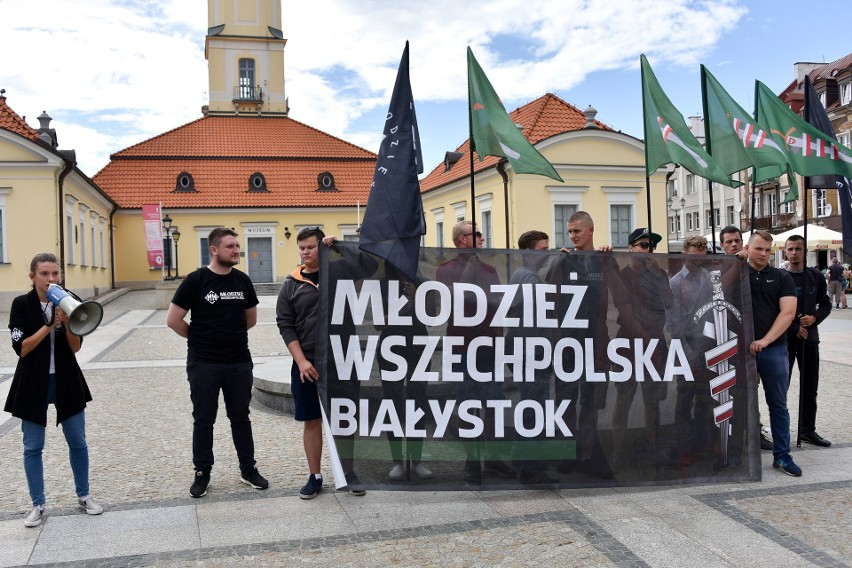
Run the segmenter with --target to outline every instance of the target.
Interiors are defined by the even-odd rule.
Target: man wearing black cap
[[[647,228],[637,228],[629,235],[628,242],[629,251],[636,254],[620,272],[622,282],[629,283],[632,293],[628,298],[634,309],[621,312],[618,319],[620,337],[643,339],[646,344],[655,338],[662,343],[653,351],[652,360],[655,368],[664,369],[666,361],[665,334],[664,329],[666,310],[672,307],[673,297],[667,275],[649,255],[663,238]],[[663,454],[657,446],[660,421],[660,402],[666,398],[667,386],[659,377],[646,376],[642,384],[645,431],[650,446],[646,455],[655,463],[667,463],[672,460]],[[635,397],[637,381],[631,380],[616,385],[617,392],[613,417],[614,452],[613,464],[617,469],[624,464],[627,422],[630,408]]]

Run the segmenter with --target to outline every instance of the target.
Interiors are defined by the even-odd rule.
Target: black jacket
[[[804,291],[797,289],[797,309],[796,316],[787,331],[788,343],[797,339],[797,334],[800,328],[799,317],[803,315],[812,315],[816,317],[816,323],[808,329],[808,342],[819,343],[818,325],[831,313],[831,301],[827,294],[827,282],[820,272],[807,266],[804,272],[807,284],[805,296]],[[794,282],[798,281],[794,277]]]
[[[48,336],[24,357],[20,357],[23,342],[45,325],[41,306],[36,291],[32,290],[27,294],[16,297],[12,304],[9,324],[13,348],[19,356],[18,363],[4,410],[21,419],[46,426],[48,381],[50,358],[50,340]],[[92,397],[76,358],[67,341],[64,328],[55,331],[54,351],[56,384],[56,400],[57,424],[83,410]]]

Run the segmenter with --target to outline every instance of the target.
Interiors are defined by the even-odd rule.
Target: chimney
[[[583,113],[585,117],[587,122],[584,128],[597,128],[594,122],[596,115],[598,111],[593,107],[590,104]]]
[[[39,127],[37,130],[41,139],[55,148],[58,147],[58,143],[55,129],[50,128],[49,126],[52,119],[44,110],[43,113],[36,118],[39,122]]]
[[[825,65],[825,63],[811,62],[798,62],[794,64],[794,69],[797,85],[801,85],[803,83],[805,76],[821,66]]]

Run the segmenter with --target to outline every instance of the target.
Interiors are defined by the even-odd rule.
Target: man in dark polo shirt
[[[790,455],[790,420],[787,404],[787,394],[790,381],[786,331],[794,319],[797,305],[796,291],[793,280],[788,273],[768,265],[772,244],[772,235],[765,231],[754,231],[750,237],[747,249],[749,279],[752,299],[754,339],[749,349],[756,359],[757,370],[760,375],[770,416],[774,458],[773,467],[791,476],[801,476],[802,470],[795,464]]]

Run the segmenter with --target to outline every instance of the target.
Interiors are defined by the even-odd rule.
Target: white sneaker
[[[85,498],[78,498],[78,505],[85,509],[85,512],[90,515],[100,515],[103,511],[103,507],[96,503],[94,499],[90,496],[86,496]]]
[[[389,478],[392,480],[402,480],[404,473],[403,468],[401,464],[395,464],[392,468],[389,473]]]
[[[414,469],[417,476],[421,479],[429,479],[433,477],[433,472],[423,463],[421,462],[416,465]]]
[[[25,518],[24,523],[26,527],[34,527],[39,525],[43,520],[45,512],[45,505],[38,505],[34,506],[30,514]]]

